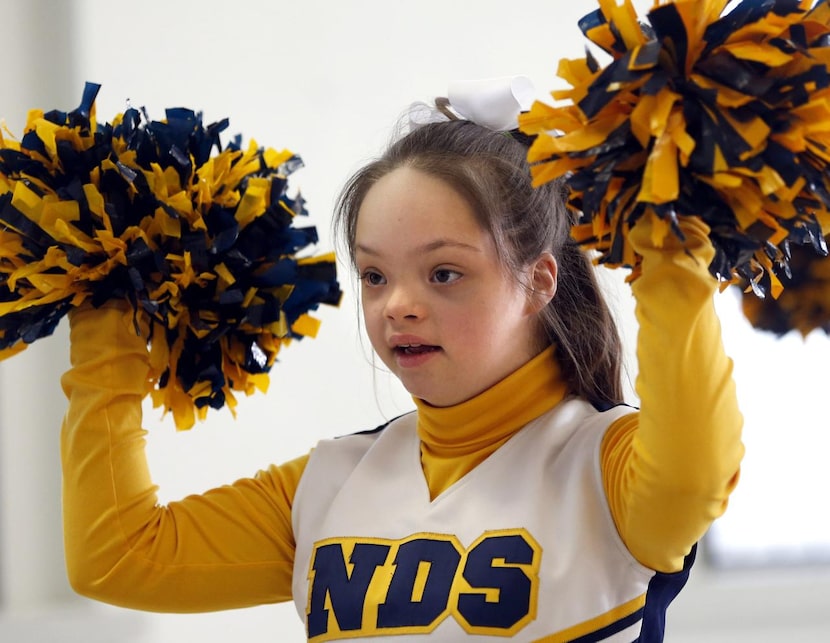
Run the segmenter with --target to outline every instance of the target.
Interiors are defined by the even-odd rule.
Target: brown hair
[[[548,251],[557,259],[558,283],[555,297],[539,314],[546,344],[554,344],[561,369],[573,392],[600,406],[623,402],[621,379],[622,348],[615,323],[602,295],[590,259],[570,238],[570,228],[574,220],[564,204],[564,186],[558,181],[533,188],[527,159],[527,147],[505,132],[495,132],[465,120],[451,120],[418,127],[392,144],[383,155],[360,170],[347,182],[337,202],[334,224],[336,232],[344,239],[353,263],[357,215],[367,192],[382,177],[400,166],[410,167],[445,181],[467,199],[483,228],[491,234],[502,262],[514,275]]]

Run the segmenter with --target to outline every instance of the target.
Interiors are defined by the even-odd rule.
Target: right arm
[[[61,433],[65,551],[70,582],[76,591],[92,598],[136,609],[183,612],[217,610],[290,600],[294,553],[291,513],[292,499],[308,457],[259,472],[256,476],[160,507],[145,458],[141,403],[146,391],[148,357],[145,342],[133,330],[129,313],[114,307],[79,309],[71,313],[71,368],[61,380],[69,402]]]

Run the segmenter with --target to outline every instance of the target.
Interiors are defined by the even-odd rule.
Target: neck
[[[479,464],[527,423],[551,409],[565,397],[567,390],[554,357],[554,348],[550,347],[529,361],[512,374],[472,399],[451,407],[434,407],[419,399],[414,399],[418,410],[418,434],[421,441],[422,462],[432,496],[436,496]]]

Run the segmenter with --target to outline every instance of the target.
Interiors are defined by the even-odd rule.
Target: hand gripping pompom
[[[629,0],[618,6],[615,0],[599,0],[600,9],[584,17],[579,26],[588,39],[613,57],[604,69],[588,51],[584,60],[561,60],[558,73],[571,87],[551,94],[567,103],[556,107],[537,102],[519,121],[524,132],[538,136],[528,153],[536,185],[566,176],[570,205],[581,214],[572,235],[586,247],[598,250],[600,264],[633,267],[630,279],[637,278],[639,261],[627,239],[628,231],[647,209],[656,214],[655,243],[673,233],[683,239],[678,217],[699,216],[711,227],[710,239],[717,253],[709,270],[725,283],[745,283],[758,295],[779,295],[789,265],[791,244],[809,245],[826,255],[825,236],[830,229],[830,177],[826,166],[830,155],[830,11],[825,1],[743,0],[724,15],[728,0],[681,0],[656,2],[645,24],[639,23]]]
[[[341,296],[333,255],[298,257],[298,253],[318,240],[315,227],[292,227],[296,216],[306,214],[302,199],[287,195],[287,176],[303,164],[293,153],[260,148],[253,142],[243,151],[238,139],[222,149],[218,136],[229,125],[227,120],[204,126],[200,114],[184,108],[168,109],[164,121],[152,121],[132,107],[106,125],[95,122],[95,99],[100,86],[87,82],[81,105],[71,113],[32,111],[21,142],[0,138],[0,359],[11,356],[53,331],[67,311],[82,304],[98,307],[112,300],[126,301],[137,331],[144,334],[149,343],[151,368],[148,386],[154,405],[172,411],[177,428],[189,428],[211,408],[235,407],[234,391],[266,390],[270,371],[280,348],[294,339],[315,335],[319,323],[306,313],[321,304],[337,305]]]

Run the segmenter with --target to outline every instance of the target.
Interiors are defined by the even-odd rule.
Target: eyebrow
[[[482,252],[479,247],[464,242],[448,239],[437,239],[414,249],[420,252],[430,252],[445,248],[457,248],[477,252]],[[361,252],[373,256],[380,256],[380,252],[362,244],[356,244],[355,248],[355,252]]]

